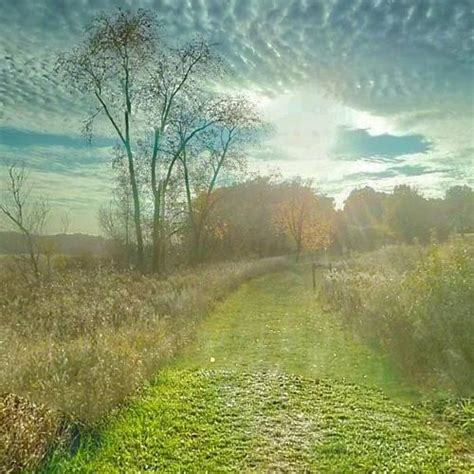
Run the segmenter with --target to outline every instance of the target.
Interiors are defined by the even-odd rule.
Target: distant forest
[[[81,255],[85,254],[98,255],[104,255],[107,251],[107,241],[102,237],[83,234],[58,234],[42,236],[38,238],[40,247],[49,247],[53,248],[55,253],[66,255]],[[0,254],[9,255],[21,253],[25,252],[26,240],[25,236],[17,232],[0,232]]]
[[[260,257],[327,250],[338,253],[354,250],[361,251],[375,249],[384,245],[398,243],[427,243],[431,241],[445,241],[452,233],[465,234],[474,233],[474,190],[468,186],[455,186],[450,188],[443,198],[426,198],[415,189],[406,185],[398,185],[391,193],[377,191],[369,187],[354,189],[347,198],[342,209],[336,210],[334,199],[318,193],[307,180],[295,179],[287,181],[268,176],[253,178],[236,185],[217,188],[206,205],[206,215],[199,211],[200,195],[195,200],[196,216],[202,219],[200,234],[199,254],[192,257],[197,261],[217,261],[227,258]],[[39,245],[50,249],[56,254],[71,255],[99,255],[109,257],[121,265],[133,263],[135,251],[133,235],[131,209],[126,200],[114,200],[110,205],[101,209],[99,217],[104,237],[75,234],[62,234],[41,237]],[[194,234],[184,220],[176,223],[168,239],[167,254],[174,264],[186,263],[191,257],[188,252],[195,247],[192,241]],[[20,234],[13,232],[0,232],[0,254],[23,253],[25,243]]]
[[[234,186],[217,189],[213,194],[212,209],[207,218],[202,240],[202,258],[208,260],[222,259],[231,256],[235,258],[243,256],[268,256],[291,253],[316,252],[323,250],[330,250],[338,253],[353,250],[361,251],[375,249],[384,245],[399,243],[418,243],[425,244],[431,241],[444,241],[453,233],[466,234],[474,232],[474,192],[469,186],[455,186],[450,188],[443,198],[426,198],[414,188],[407,185],[396,186],[390,193],[376,191],[369,187],[354,189],[347,198],[341,211],[336,209],[334,199],[317,193],[309,183],[298,179],[290,181],[278,181],[268,177],[260,177]],[[181,245],[188,239],[185,228],[181,238],[174,238],[174,245]]]

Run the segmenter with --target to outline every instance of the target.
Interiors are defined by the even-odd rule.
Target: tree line
[[[425,198],[416,188],[405,185],[396,186],[391,192],[381,192],[368,187],[354,189],[346,199],[341,209],[336,209],[335,200],[316,190],[311,181],[300,178],[283,179],[274,175],[262,176],[250,176],[238,183],[217,187],[210,193],[197,193],[192,202],[194,217],[200,226],[198,259],[189,259],[191,249],[196,249],[194,228],[185,215],[176,217],[182,223],[174,222],[178,231],[169,240],[167,247],[169,252],[168,259],[177,265],[195,262],[294,254],[297,261],[303,252],[315,255],[328,251],[339,254],[350,251],[367,251],[391,244],[426,244],[434,240],[443,241],[453,234],[465,235],[474,232],[474,190],[468,186],[454,186],[448,189],[443,198]],[[117,244],[116,252],[118,256],[133,255],[133,250],[126,232],[127,213],[116,200],[113,205],[100,213],[103,230]]]

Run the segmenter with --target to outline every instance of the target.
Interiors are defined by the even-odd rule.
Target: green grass
[[[95,435],[84,436],[78,452],[72,457],[58,451],[47,468],[49,472],[215,472],[467,472],[469,468],[469,446],[454,428],[438,421],[429,411],[386,396],[383,392],[406,399],[412,392],[401,384],[393,368],[376,354],[355,341],[346,338],[333,317],[320,309],[311,289],[307,273],[286,272],[262,277],[245,284],[217,308],[202,325],[193,343],[127,406],[111,414]]]
[[[87,439],[76,457],[71,460],[56,462],[55,472],[81,472],[100,473],[157,471],[162,472],[305,472],[368,472],[372,471],[429,472],[467,471],[467,461],[453,455],[449,433],[435,426],[427,414],[389,400],[378,391],[354,385],[325,380],[315,381],[294,375],[268,372],[253,372],[164,370],[138,400],[112,418],[103,431],[99,448],[92,438]]]
[[[175,367],[184,368],[235,369],[248,371],[275,370],[314,378],[327,377],[381,388],[388,394],[410,401],[418,396],[414,388],[404,383],[395,369],[386,358],[350,337],[340,326],[340,321],[334,314],[322,310],[313,291],[309,266],[301,270],[268,275],[245,284],[218,307],[212,315],[203,322],[195,340],[174,362]]]

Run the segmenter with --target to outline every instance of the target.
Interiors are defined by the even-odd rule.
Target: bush
[[[433,245],[427,250],[415,249],[411,252],[402,246],[397,258],[393,247],[388,250],[388,256],[381,251],[367,257],[365,264],[361,266],[360,257],[353,260],[341,271],[333,271],[326,275],[322,288],[322,296],[325,301],[338,309],[346,325],[363,337],[383,347],[409,376],[428,385],[447,387],[460,394],[471,394],[474,388],[474,381],[471,377],[474,369],[474,247],[460,241],[441,246]],[[395,263],[386,265],[391,260]]]
[[[0,397],[0,469],[6,473],[23,472],[34,469],[47,452],[52,441],[63,435],[64,428],[63,421],[59,415],[43,406],[38,406],[15,395],[9,394]]]

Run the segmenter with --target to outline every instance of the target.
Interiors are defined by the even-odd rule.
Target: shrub
[[[11,394],[0,397],[0,469],[6,473],[23,472],[35,468],[40,460],[44,457],[48,450],[51,442],[61,435],[63,430],[63,423],[60,415],[43,406],[39,406],[17,396]]]
[[[412,253],[402,246],[397,258],[393,248],[389,249],[389,257],[380,251],[375,255],[369,255],[365,263],[361,266],[360,257],[350,262],[344,270],[328,272],[322,287],[322,299],[338,309],[346,325],[363,337],[383,347],[409,376],[428,385],[447,387],[461,394],[473,393],[474,381],[471,376],[474,369],[474,247],[459,241],[440,246],[432,245],[428,250],[414,249]],[[386,265],[391,259],[395,264]]]

